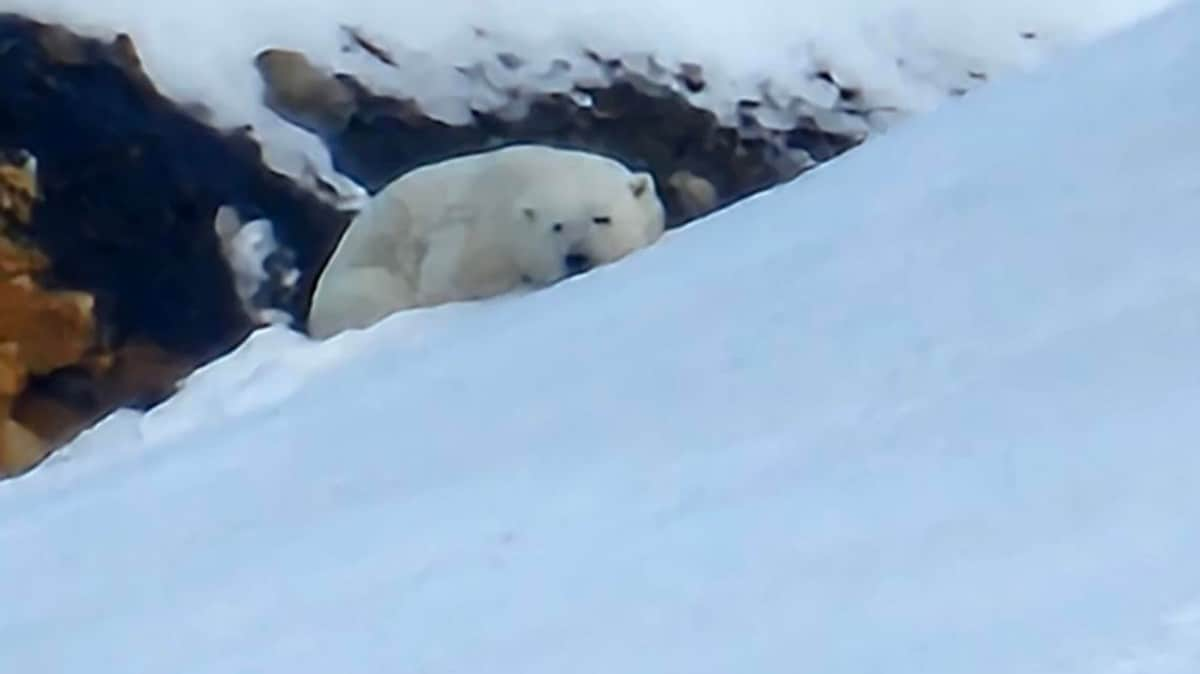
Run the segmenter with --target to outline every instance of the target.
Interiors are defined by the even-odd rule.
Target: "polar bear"
[[[608,264],[655,242],[664,232],[664,208],[650,173],[632,171],[618,161],[585,151],[523,144],[462,156],[414,169],[392,182],[372,198],[350,224],[316,283],[309,318],[309,333],[320,340],[347,329],[364,328],[399,310],[497,296],[525,285],[546,286],[599,265]]]

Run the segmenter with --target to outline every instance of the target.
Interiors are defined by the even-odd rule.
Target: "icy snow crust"
[[[746,0],[725,4],[690,0],[610,0],[600,3],[536,0],[459,0],[382,2],[378,0],[210,0],[206,2],[147,2],[143,0],[2,0],[0,7],[106,38],[121,30],[133,37],[149,75],[166,94],[180,101],[200,101],[211,107],[218,127],[252,125],[271,166],[297,177],[319,175],[342,193],[349,208],[359,205],[363,193],[345,177],[334,173],[328,152],[314,136],[278,118],[260,103],[261,84],[252,63],[255,53],[270,47],[302,50],[318,65],[355,75],[378,93],[416,97],[431,115],[453,123],[469,122],[471,109],[491,109],[505,102],[495,87],[513,86],[532,91],[563,91],[580,81],[603,81],[603,73],[582,54],[587,48],[609,57],[625,57],[629,68],[657,79],[687,61],[703,66],[710,87],[690,98],[732,122],[737,100],[773,101],[760,111],[766,126],[791,126],[799,114],[812,115],[830,131],[866,131],[862,117],[835,113],[837,88],[813,76],[818,69],[829,69],[843,85],[862,89],[866,106],[881,113],[870,122],[881,129],[898,114],[927,110],[946,98],[948,90],[971,84],[967,71],[996,75],[1038,64],[1047,54],[1093,39],[1172,4],[1172,0],[858,0],[854,1]],[[394,56],[400,67],[389,66],[355,45],[345,29],[351,27]],[[528,63],[518,74],[509,73],[494,60],[497,52],[513,52]],[[488,63],[483,79],[461,68]],[[553,64],[563,59],[573,67],[568,74]],[[1037,39],[1022,39],[1022,32],[1036,33]]]
[[[824,674],[1193,674],[1200,669],[1200,498],[1196,497],[1200,428],[1200,227],[1200,87],[1200,5],[1190,4],[1133,32],[924,116],[787,184],[704,219],[625,261],[528,296],[411,312],[320,345],[275,327],[193,378],[185,392],[148,417],[116,416],[30,475],[0,485],[0,672],[169,672],[181,674],[377,672],[637,673],[820,672]]]

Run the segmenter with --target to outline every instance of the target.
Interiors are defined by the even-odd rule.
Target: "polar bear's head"
[[[578,252],[583,246],[590,228],[590,220],[580,216],[575,208],[556,207],[551,203],[536,204],[531,201],[522,201],[517,216],[522,235],[509,240],[516,246],[511,252],[518,265],[522,270],[526,281],[540,285],[549,285],[575,273],[583,260]]]
[[[656,192],[654,179],[649,173],[631,172],[615,162],[604,160],[570,176],[563,176],[540,189],[518,200],[519,218],[528,230],[527,242],[538,241],[539,245],[526,245],[521,248],[522,264],[531,280],[545,285],[617,260],[634,251],[653,244],[663,233],[665,217],[663,205]]]
[[[617,160],[592,153],[536,146],[515,146],[497,152],[506,173],[518,176],[511,197],[522,234],[513,238],[516,248],[512,253],[531,282],[545,284],[613,262],[638,249],[654,243],[664,231],[664,209],[651,174],[631,171]]]
[[[620,176],[610,176],[603,192],[607,198],[591,202],[590,226],[584,241],[573,252],[584,258],[586,267],[593,267],[613,262],[639,249],[649,246],[663,235],[665,219],[664,208],[656,190],[655,180],[650,173],[633,172]]]

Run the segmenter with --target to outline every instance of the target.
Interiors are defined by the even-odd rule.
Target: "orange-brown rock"
[[[13,239],[21,233],[16,229],[29,226],[38,193],[35,160],[24,153],[5,153],[0,168],[0,477],[14,475],[26,470],[42,460],[54,444],[24,423],[18,412],[33,377],[47,375],[69,366],[104,364],[93,355],[96,339],[93,297],[86,293],[43,289],[32,275],[47,269],[49,261],[43,254]]]
[[[41,271],[48,267],[48,260],[40,252],[20,247],[9,239],[3,236],[3,228],[0,226],[0,279],[8,279]]]
[[[31,374],[47,374],[57,369],[82,361],[95,342],[94,320],[93,316],[94,300],[89,294],[69,291],[47,291],[37,286],[30,276],[25,275],[0,281],[0,342],[17,344],[20,359]]]
[[[18,350],[15,344],[0,344],[0,476],[14,475],[37,463],[46,455],[47,449],[46,444],[31,431],[10,418],[10,411],[17,396],[23,391],[27,381],[27,373],[18,356]]]
[[[6,477],[21,474],[42,461],[49,454],[49,448],[43,440],[20,424],[10,419],[0,420],[0,476]]]

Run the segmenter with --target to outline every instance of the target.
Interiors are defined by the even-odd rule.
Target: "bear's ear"
[[[641,198],[647,194],[651,189],[653,185],[653,178],[651,174],[644,172],[639,172],[634,174],[629,183],[631,191],[636,198]]]

